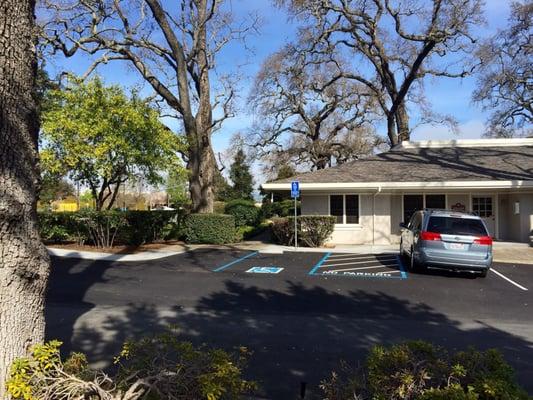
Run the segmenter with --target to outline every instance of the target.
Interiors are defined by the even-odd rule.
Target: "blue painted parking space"
[[[233,258],[217,265],[211,268],[212,271],[218,273],[225,273],[253,275],[273,275],[282,276],[289,273],[291,277],[306,275],[308,270],[314,265],[323,257],[323,253],[286,252],[282,254],[275,254],[261,253],[254,250],[249,252],[241,252]]]
[[[399,256],[395,253],[371,254],[330,253],[326,253],[309,272],[308,274],[314,276],[336,276],[358,278],[402,279],[407,279],[407,273],[403,265]]]

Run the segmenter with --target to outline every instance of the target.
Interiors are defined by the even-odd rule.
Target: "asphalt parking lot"
[[[497,264],[485,279],[472,274],[433,270],[423,274],[415,274],[406,270],[395,253],[359,254],[316,252],[286,252],[282,254],[266,254],[235,249],[200,249],[171,257],[145,262],[114,262],[53,258],[53,268],[47,302],[47,337],[63,339],[66,350],[84,350],[95,366],[108,366],[123,341],[164,329],[171,324],[178,326],[183,339],[228,348],[245,345],[254,351],[249,368],[249,375],[260,382],[265,399],[297,399],[301,382],[308,383],[307,399],[319,398],[318,383],[337,367],[340,359],[355,362],[362,359],[371,345],[378,343],[390,343],[412,339],[430,340],[449,348],[464,348],[471,345],[481,348],[498,347],[516,369],[521,383],[533,394],[533,311],[533,265]]]

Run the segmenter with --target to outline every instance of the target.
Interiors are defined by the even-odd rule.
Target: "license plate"
[[[450,246],[450,249],[460,250],[464,250],[466,247],[466,245],[461,243],[450,243],[449,248]]]

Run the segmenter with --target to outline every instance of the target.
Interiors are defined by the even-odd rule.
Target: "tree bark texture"
[[[5,384],[10,365],[14,359],[25,355],[30,346],[44,340],[44,298],[49,272],[49,259],[46,249],[42,243],[37,229],[36,196],[39,180],[37,139],[39,126],[35,96],[36,58],[34,36],[34,10],[35,4],[33,0],[1,0],[0,5],[0,399],[7,399]]]

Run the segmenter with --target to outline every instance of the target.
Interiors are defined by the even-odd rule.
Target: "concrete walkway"
[[[121,261],[143,261],[159,259],[191,251],[200,248],[209,248],[256,251],[267,254],[282,254],[286,252],[321,252],[367,254],[376,254],[398,252],[398,245],[338,245],[332,248],[326,247],[316,248],[284,246],[258,241],[245,241],[245,242],[229,245],[196,245],[176,244],[137,253],[123,254],[73,250],[48,247],[48,251],[52,255],[61,257],[94,260]],[[494,261],[499,262],[510,263],[533,264],[533,248],[524,243],[495,242],[493,247]]]
[[[493,247],[493,257],[495,262],[529,264],[533,264],[533,247],[531,247],[526,243],[504,242],[494,242]]]

